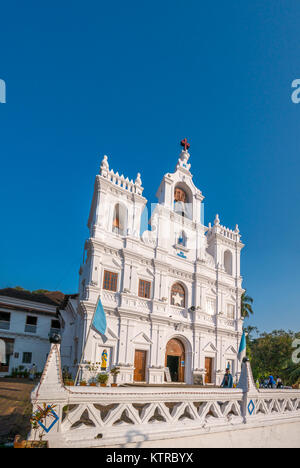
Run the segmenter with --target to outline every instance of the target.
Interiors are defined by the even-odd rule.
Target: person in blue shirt
[[[268,388],[273,389],[276,387],[276,383],[274,378],[271,374],[269,377],[269,379]]]
[[[230,370],[228,367],[226,370],[226,373],[224,377],[223,381],[221,385],[222,388],[233,388],[233,378],[230,372]]]

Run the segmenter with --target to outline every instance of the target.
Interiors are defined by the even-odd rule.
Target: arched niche
[[[224,254],[224,268],[227,274],[231,275],[233,274],[233,257],[231,251],[227,250],[226,250]]]
[[[193,198],[192,193],[189,187],[183,182],[180,182],[175,185],[173,197],[174,197],[174,211],[181,216],[192,220],[193,212]]]
[[[119,203],[117,203],[114,208],[112,226],[112,232],[119,235],[124,236],[127,234],[127,209],[123,204]]]

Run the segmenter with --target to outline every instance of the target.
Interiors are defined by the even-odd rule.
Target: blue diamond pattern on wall
[[[251,417],[255,409],[255,406],[253,400],[251,400],[248,406],[248,411],[250,415]]]
[[[39,421],[38,423],[43,429],[46,433],[49,433],[50,431],[57,422],[58,422],[59,418],[57,414],[52,409],[51,414],[53,416],[54,420],[48,428],[42,423]],[[48,407],[49,409],[49,406]]]

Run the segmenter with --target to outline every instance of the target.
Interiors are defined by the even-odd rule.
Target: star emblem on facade
[[[173,295],[173,299],[174,305],[182,306],[183,299],[182,298],[179,293],[177,293]]]

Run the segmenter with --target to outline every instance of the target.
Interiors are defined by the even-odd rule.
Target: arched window
[[[187,201],[187,196],[184,190],[180,188],[176,187],[174,191],[174,204],[175,212],[183,217],[185,217],[186,213],[185,212],[185,204]]]
[[[122,235],[126,235],[127,212],[126,208],[123,205],[117,204],[116,203],[114,210],[112,227],[112,231],[117,234]]]
[[[192,219],[192,196],[188,187],[186,187],[186,191],[180,184],[178,186],[178,183],[174,190],[174,209],[175,213],[176,213],[183,217],[188,217],[186,218]]]
[[[185,290],[183,286],[179,283],[174,283],[171,289],[171,305],[173,305],[181,307],[185,307]]]
[[[224,267],[227,274],[232,275],[232,254],[228,249],[224,254]]]
[[[174,198],[175,202],[181,202],[186,203],[187,201],[187,197],[185,191],[183,189],[176,187],[174,193]]]
[[[184,247],[188,246],[187,245],[187,237],[184,231],[182,231],[179,235],[177,242],[178,244],[183,246]]]

